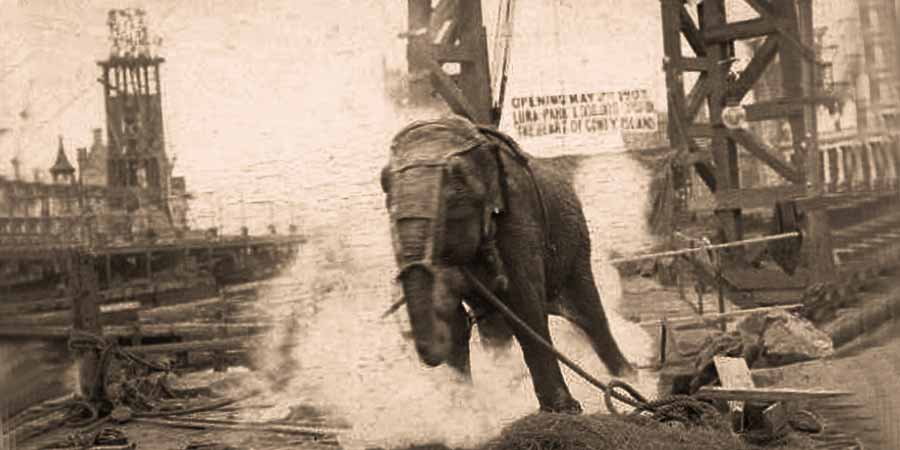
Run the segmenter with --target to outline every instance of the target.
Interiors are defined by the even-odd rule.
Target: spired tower
[[[167,211],[170,165],[165,149],[161,96],[160,65],[164,62],[163,58],[156,56],[154,48],[159,44],[158,38],[151,42],[144,19],[146,13],[139,9],[110,10],[108,20],[111,43],[110,58],[97,64],[102,68],[101,82],[104,87],[108,149],[107,185],[114,191],[129,191],[137,196],[141,207]]]

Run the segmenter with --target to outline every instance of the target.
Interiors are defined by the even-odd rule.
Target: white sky
[[[107,9],[140,6],[147,11],[151,32],[163,37],[162,55],[167,59],[163,72],[164,105],[169,152],[178,154],[179,160],[204,165],[212,171],[256,147],[285,148],[316,142],[316,133],[337,132],[348,123],[322,124],[329,117],[346,114],[349,108],[360,114],[385,114],[380,93],[382,61],[393,67],[402,66],[405,51],[396,35],[405,25],[405,2],[368,0],[146,0],[142,1],[84,0],[0,0],[0,127],[14,130],[0,136],[0,174],[10,173],[9,160],[20,147],[25,167],[49,167],[55,155],[56,135],[64,135],[67,149],[72,156],[76,147],[89,145],[91,128],[103,126],[102,100],[95,61],[104,57],[108,49],[106,19]],[[658,0],[615,1],[611,0],[518,1],[508,99],[516,96],[634,88],[649,88],[659,110],[665,108]],[[491,37],[497,0],[485,0],[485,22]],[[32,120],[23,127],[17,113],[29,103]],[[734,14],[736,18],[747,15],[745,7]]]

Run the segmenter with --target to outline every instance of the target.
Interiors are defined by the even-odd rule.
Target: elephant
[[[413,122],[392,137],[389,163],[381,170],[381,185],[389,215],[394,254],[417,355],[421,362],[430,367],[447,364],[470,382],[469,345],[473,323],[477,327],[484,347],[498,351],[508,347],[515,336],[529,371],[541,411],[581,414],[581,404],[571,395],[555,356],[489,305],[464,274],[466,270],[501,299],[505,305],[546,341],[552,343],[547,315],[561,316],[584,332],[601,361],[614,376],[631,376],[635,370],[621,351],[611,333],[592,272],[590,236],[583,210],[572,183],[571,170],[555,159],[537,158],[523,152],[511,137],[495,129],[476,125],[461,116],[452,115],[430,120]]]

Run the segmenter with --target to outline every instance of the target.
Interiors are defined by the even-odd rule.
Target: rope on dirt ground
[[[720,244],[707,245],[677,250],[625,257],[612,259],[607,261],[610,265],[615,265],[627,262],[631,262],[643,260],[683,255],[709,250],[715,250],[742,246],[752,244],[795,238],[801,236],[800,232],[789,232],[780,234],[729,242]]]
[[[661,422],[677,421],[689,425],[700,425],[715,428],[720,427],[723,420],[712,405],[688,396],[672,396],[653,401],[649,401],[634,388],[625,382],[614,380],[607,385],[588,373],[579,365],[563,354],[536,332],[478,280],[470,270],[464,267],[463,272],[479,293],[505,316],[546,350],[550,352],[561,362],[585,380],[604,392],[607,406],[612,414],[619,414],[612,402],[613,398],[635,408],[632,414],[639,415],[649,414],[651,418]],[[618,389],[624,390],[627,394],[619,393]]]
[[[112,356],[135,363],[158,372],[170,372],[168,367],[143,358],[126,349],[121,347],[114,341],[110,341],[95,333],[73,330],[70,336],[69,345],[70,350],[94,350],[100,353],[99,363],[94,387],[98,390],[103,390],[107,381],[109,366],[112,361]],[[136,405],[126,405],[120,400],[113,405],[114,410],[121,405],[129,409],[122,412],[121,420],[133,417],[161,417],[173,415],[180,415],[211,410],[230,405],[246,399],[259,393],[253,392],[243,396],[235,398],[230,397],[202,405],[191,405],[183,408],[152,411],[131,411]],[[155,395],[162,393],[174,398],[176,394],[167,384],[164,379],[159,379],[154,381],[158,388]],[[145,406],[151,405],[152,399],[135,389],[131,394]],[[94,421],[97,417],[96,408],[94,408]],[[101,398],[95,392],[92,398]],[[90,406],[89,402],[79,401],[85,405]]]

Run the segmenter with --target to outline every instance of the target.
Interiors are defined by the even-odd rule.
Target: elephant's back
[[[548,282],[551,293],[563,282],[562,277],[572,272],[574,261],[578,258],[590,258],[590,236],[583,208],[575,187],[575,177],[582,159],[576,155],[550,158],[534,158],[530,163],[541,190],[541,194],[547,209],[547,219],[550,230],[549,236],[555,250],[547,259],[549,272]]]

